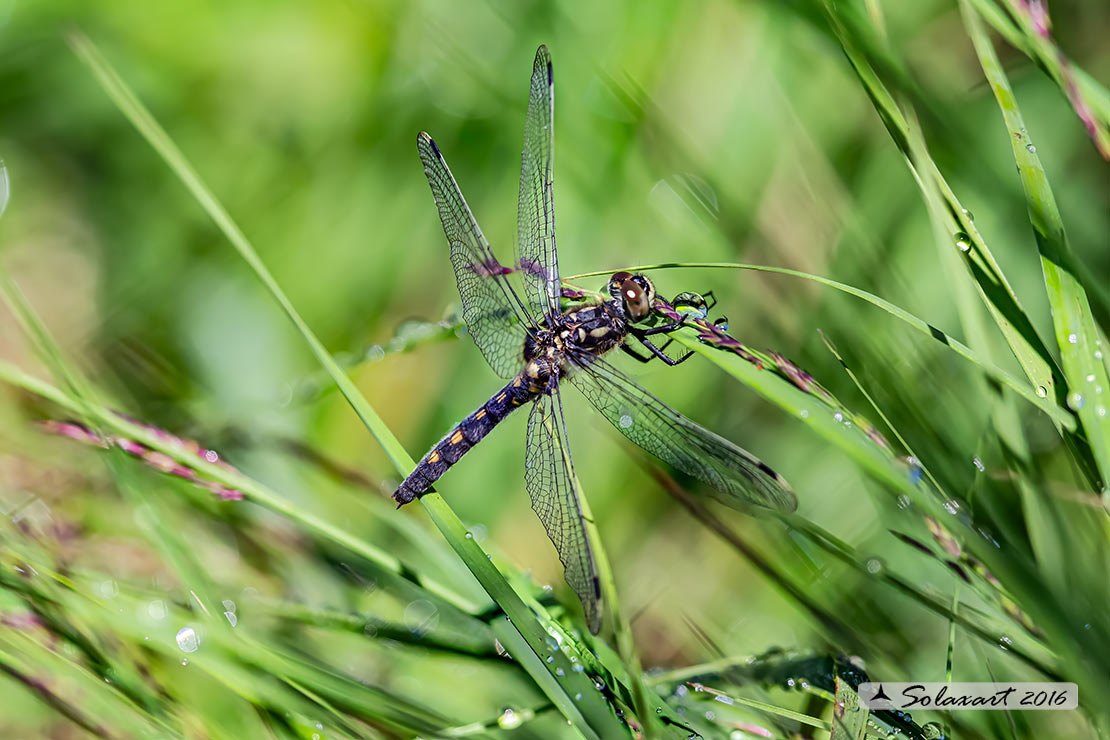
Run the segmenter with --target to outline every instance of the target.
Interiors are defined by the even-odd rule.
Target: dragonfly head
[[[617,272],[610,278],[608,286],[609,293],[623,311],[629,323],[637,323],[646,319],[650,316],[655,296],[655,289],[653,284],[648,278],[641,274],[633,274],[626,272]]]

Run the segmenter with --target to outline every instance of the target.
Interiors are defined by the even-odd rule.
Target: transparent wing
[[[543,524],[564,566],[566,581],[581,600],[591,633],[597,634],[601,625],[600,587],[581,507],[574,482],[570,452],[562,422],[561,402],[556,391],[553,395],[540,397],[534,404],[529,416],[526,453],[526,484],[534,510]]]
[[[786,512],[794,511],[797,506],[796,496],[783,478],[754,456],[727,440],[700,426],[668,406],[604,360],[582,353],[571,357],[575,366],[569,380],[619,431],[643,449],[680,470],[712,486],[718,499],[731,507],[746,511],[753,505]]]
[[[503,378],[515,377],[523,365],[522,352],[525,333],[530,325],[528,314],[505,276],[510,270],[499,264],[464,199],[440,151],[428,134],[421,132],[418,137],[418,150],[450,248],[450,254],[461,298],[463,318],[475,342],[494,371]]]
[[[549,52],[545,46],[540,46],[535,57],[525,124],[518,202],[517,266],[525,286],[525,300],[537,320],[545,314],[555,315],[559,314],[560,277],[556,250],[553,202],[553,123],[554,103],[553,70]]]

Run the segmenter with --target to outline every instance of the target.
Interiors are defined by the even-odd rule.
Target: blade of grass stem
[[[1075,274],[1075,261],[1053,193],[1035,147],[1029,136],[1016,100],[979,15],[972,10],[966,0],[960,0],[960,6],[966,27],[981,65],[1001,110],[1019,172],[1040,257],[1067,389],[1069,406],[1076,410],[1103,482],[1110,481],[1110,418],[1105,400],[1099,398],[1099,394],[1110,385],[1101,355],[1100,341],[1086,292]]]
[[[1035,392],[1027,382],[998,367],[986,359],[981,357],[970,348],[924,320],[888,301],[856,287],[820,276],[786,268],[752,264],[734,263],[713,263],[669,262],[618,268],[611,270],[582,273],[565,279],[569,280],[612,274],[616,271],[641,272],[653,270],[685,268],[702,269],[736,269],[785,275],[812,281],[854,296],[868,302],[904,322],[916,330],[933,338],[949,349],[980,368],[983,373],[1010,389],[1043,412],[1070,432],[1076,428],[1075,418],[1069,411]]]
[[[301,317],[268,270],[245,235],[202,180],[176,145],[89,39],[81,33],[73,32],[67,37],[73,51],[89,68],[103,89],[193,195],[281,307],[364,424],[376,439],[400,475],[405,476],[414,468],[413,460]],[[494,600],[504,610],[537,657],[544,653],[545,634],[534,616],[466,530],[441,496],[431,492],[420,499],[424,509],[451,546]],[[561,688],[558,696],[548,696],[557,706],[564,707],[569,691],[587,696],[580,705],[584,711],[567,717],[582,731],[597,731],[601,737],[618,736],[623,730],[613,714],[594,691],[587,691],[593,685],[584,675],[568,675],[567,681],[543,684],[545,689]],[[570,666],[560,652],[553,662],[544,664],[553,676],[556,669],[568,671]]]

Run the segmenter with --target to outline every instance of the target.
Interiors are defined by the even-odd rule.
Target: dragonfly
[[[564,385],[573,386],[622,434],[649,453],[709,485],[719,501],[747,512],[754,507],[793,512],[798,500],[785,480],[753,455],[670,408],[605,358],[618,349],[644,363],[657,360],[676,366],[691,356],[669,357],[650,337],[672,333],[685,323],[686,316],[660,324],[654,313],[655,286],[645,275],[615,272],[598,298],[562,309],[562,291],[555,237],[553,175],[554,69],[546,46],[536,52],[530,83],[519,186],[516,261],[511,269],[499,262],[466,202],[439,148],[425,131],[418,135],[417,148],[449,246],[466,328],[490,366],[507,384],[457,425],[427,453],[392,495],[399,507],[431,491],[435,482],[515,410],[530,405],[526,437],[525,481],[532,505],[562,561],[566,582],[581,600],[589,629],[597,635],[602,621],[602,593],[572,459],[562,399]]]

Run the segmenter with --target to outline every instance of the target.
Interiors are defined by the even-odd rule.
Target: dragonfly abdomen
[[[513,411],[536,397],[534,381],[522,373],[480,407],[465,418],[431,449],[417,465],[413,471],[401,484],[393,496],[400,506],[432,490],[433,484],[468,451],[488,434],[501,421]]]

